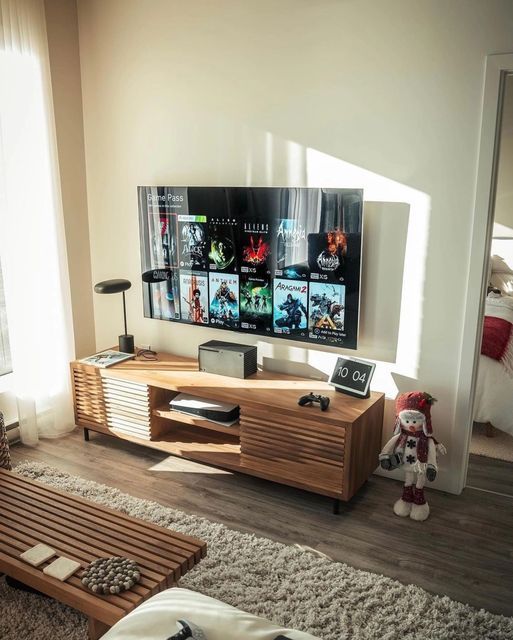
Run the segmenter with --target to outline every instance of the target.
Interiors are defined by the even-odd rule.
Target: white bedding
[[[486,356],[480,354],[474,413],[474,421],[483,423],[490,422],[494,427],[513,435],[513,378],[507,371],[502,363]],[[501,317],[513,323],[513,297],[505,296],[498,298],[487,298],[485,315]]]
[[[474,421],[483,423],[490,422],[494,427],[513,435],[513,379],[507,373],[502,363],[481,354],[479,361],[479,366],[474,409]]]

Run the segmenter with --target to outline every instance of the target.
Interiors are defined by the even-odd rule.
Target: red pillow
[[[496,360],[501,360],[507,349],[510,338],[513,324],[504,319],[491,316],[485,316],[484,321],[482,345],[481,346],[481,353]]]

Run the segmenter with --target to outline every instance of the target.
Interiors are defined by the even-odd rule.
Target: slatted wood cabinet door
[[[265,408],[258,410],[253,409],[249,412],[241,411],[241,467],[247,470],[273,474],[296,486],[309,488],[321,493],[335,497],[341,497],[343,480],[346,424],[332,425],[321,421],[319,416],[308,413],[309,417],[272,412]]]
[[[77,425],[84,426],[94,426],[103,427],[106,423],[106,415],[102,379],[99,368],[92,366],[76,362],[71,364],[71,378],[72,382],[74,399],[75,419]]]

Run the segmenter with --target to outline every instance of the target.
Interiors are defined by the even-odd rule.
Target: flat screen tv
[[[260,187],[158,187],[140,186],[138,190],[142,271],[143,275],[144,313],[146,317],[251,334],[353,349],[357,348],[360,287],[363,193],[362,189],[340,189]]]

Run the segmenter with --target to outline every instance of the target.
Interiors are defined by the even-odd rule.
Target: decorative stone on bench
[[[240,610],[210,597],[183,588],[171,588],[152,597],[117,623],[101,639],[103,640],[161,640],[174,635],[181,627],[177,625],[178,620],[184,619],[201,628],[207,640],[275,640],[280,636],[292,640],[320,640],[309,634],[278,626],[264,619]]]
[[[86,569],[82,576],[82,584],[95,593],[107,595],[110,594],[118,594],[133,587],[140,579],[140,571],[138,565],[133,561],[127,558],[119,557],[109,557],[94,560]]]

